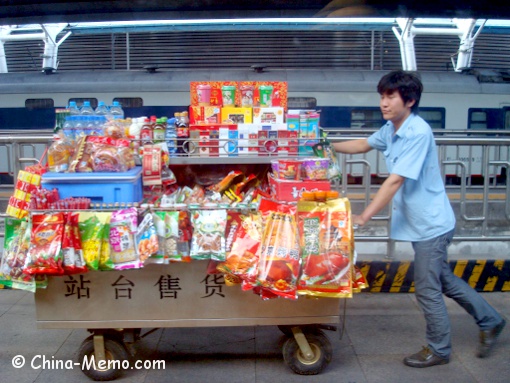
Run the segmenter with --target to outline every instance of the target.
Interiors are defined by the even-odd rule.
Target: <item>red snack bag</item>
[[[306,201],[299,201],[297,206],[298,212],[298,224],[302,239],[301,243],[302,247],[303,268],[298,288],[300,294],[323,297],[339,298],[352,296],[353,235],[349,200],[341,198],[324,202]]]
[[[61,275],[65,272],[62,266],[62,256],[61,249],[64,226],[64,217],[63,213],[55,213],[53,214],[37,214],[33,216],[32,221],[33,225],[32,229],[30,246],[28,254],[28,258],[24,273],[31,275],[39,274],[54,275]]]
[[[88,271],[84,260],[79,231],[79,213],[65,213],[65,222],[62,243],[63,266],[65,274],[72,274],[83,273]]]
[[[263,299],[268,299],[274,296],[288,298],[293,300],[297,299],[297,283],[299,275],[301,263],[299,240],[295,215],[296,210],[295,206],[274,203],[272,207],[270,202],[266,203],[261,202],[260,210],[267,208],[269,212],[264,221],[264,230],[259,251],[259,261],[258,274],[256,284],[262,288],[260,294]]]
[[[254,277],[258,268],[258,260],[257,251],[260,243],[262,232],[262,218],[260,214],[256,213],[243,214],[238,212],[230,212],[227,227],[226,260],[218,265],[218,270],[226,274],[225,280],[227,284],[238,284],[244,279],[249,280],[249,270],[253,270]]]

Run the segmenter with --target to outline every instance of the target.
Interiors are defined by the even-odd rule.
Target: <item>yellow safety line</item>
[[[490,292],[494,291],[495,286],[498,280],[498,276],[496,275],[494,276],[489,276],[485,285],[482,291],[486,291]],[[500,271],[501,271],[504,265],[504,261],[502,260],[496,260],[494,263],[494,267]]]
[[[475,288],[479,280],[484,268],[486,264],[486,260],[480,260],[479,262],[478,260],[474,267],[470,277],[468,281],[468,283],[471,287]]]
[[[393,292],[400,292],[402,285],[407,274],[409,268],[411,264],[411,262],[401,262],[399,265],[396,275],[394,277],[392,285],[390,289],[390,293]]]

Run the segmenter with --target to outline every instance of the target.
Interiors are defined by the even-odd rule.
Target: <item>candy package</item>
[[[108,228],[107,224],[111,216],[111,213],[105,212],[79,212],[79,226],[82,243],[83,255],[86,265],[90,270],[109,269],[113,269],[113,264],[109,259],[105,259],[102,255],[103,244],[105,235],[105,232]]]
[[[140,258],[140,262],[143,264],[152,256],[157,254],[159,249],[158,238],[157,232],[155,227],[153,217],[151,213],[147,212],[142,219],[141,223],[138,226],[135,238],[139,256]]]

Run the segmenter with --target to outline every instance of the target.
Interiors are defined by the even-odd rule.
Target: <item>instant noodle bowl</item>
[[[293,180],[300,180],[301,176],[301,161],[298,159],[279,159],[278,162],[278,178],[282,179]]]
[[[324,180],[328,179],[329,158],[309,158],[302,161],[302,165],[306,178],[312,180]]]

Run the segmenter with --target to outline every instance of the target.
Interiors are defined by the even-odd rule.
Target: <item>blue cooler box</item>
[[[42,175],[42,187],[50,190],[55,188],[58,189],[60,198],[77,197],[85,197],[91,199],[92,203],[138,202],[142,200],[143,195],[142,184],[142,170],[141,166],[137,166],[126,172],[119,173],[115,172],[72,173],[58,173],[48,172]]]

